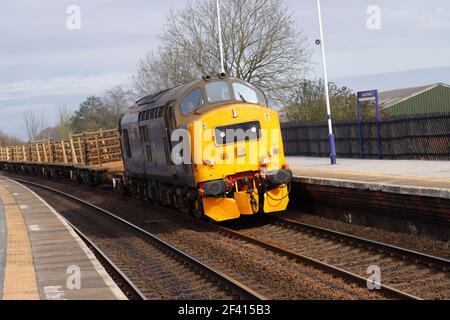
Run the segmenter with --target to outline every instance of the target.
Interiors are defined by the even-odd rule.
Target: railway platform
[[[387,192],[425,196],[450,199],[450,161],[396,160],[372,160],[350,159],[339,159],[338,164],[334,166],[330,166],[328,158],[287,157],[287,160],[291,167],[294,173],[296,181],[330,185],[331,186],[363,189],[372,190],[379,190]]]
[[[90,250],[65,220],[39,197],[35,193],[23,186],[5,177],[0,176],[0,298],[6,300],[121,300],[126,298]]]
[[[331,166],[327,158],[288,157],[287,161],[294,174],[293,199],[293,205],[299,209],[331,218],[343,220],[352,223],[384,228],[395,231],[403,231],[412,233],[425,234],[448,241],[450,236],[450,161],[386,160],[373,160],[339,159],[337,166]]]

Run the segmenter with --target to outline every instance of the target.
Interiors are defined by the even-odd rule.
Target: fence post
[[[351,135],[351,124],[349,121],[346,126],[347,130],[347,139],[348,143],[349,157],[352,158],[353,158],[352,142]]]
[[[42,143],[42,146],[44,154],[44,160],[46,164],[48,162],[48,158],[46,150],[45,143]]]
[[[39,145],[37,142],[35,145],[36,146],[37,158],[38,162],[40,163],[42,162],[40,154]]]
[[[68,162],[66,152],[65,145],[65,141],[63,141],[65,140],[61,141],[61,145],[63,156],[63,162],[67,164]]]
[[[359,130],[360,148],[361,159],[365,159],[364,144],[363,124],[361,105],[361,102],[359,98],[358,101],[358,118]]]
[[[50,139],[48,141],[49,155],[49,159],[52,164],[54,161],[54,154],[53,145]]]
[[[381,126],[380,113],[379,100],[379,96],[377,93],[375,103],[376,101],[376,115],[377,133],[378,151],[378,156],[380,160],[383,158],[382,153],[381,134]]]
[[[306,134],[308,149],[307,153],[309,154],[307,155],[311,155],[312,152],[311,147],[310,131],[308,127],[307,127],[305,131],[306,131],[307,134]]]
[[[75,149],[73,138],[71,132],[69,136],[70,140],[70,144],[72,155],[72,163],[74,164],[78,164],[78,161]]]
[[[79,149],[80,153],[81,163],[83,166],[86,165],[86,152],[85,147],[82,146],[81,137],[79,137],[78,140]],[[84,144],[85,146],[85,143]]]
[[[98,162],[98,164],[101,168],[102,164],[101,155],[98,136],[96,133],[95,138],[96,147]]]

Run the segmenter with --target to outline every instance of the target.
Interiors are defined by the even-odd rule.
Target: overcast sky
[[[139,59],[158,44],[157,34],[161,31],[168,10],[185,6],[187,0],[26,0],[2,0],[0,4],[0,130],[23,137],[23,112],[31,109],[45,113],[50,125],[55,119],[55,112],[61,104],[73,109],[88,95],[99,94],[115,85],[126,84],[135,70]],[[377,88],[383,90],[430,83],[440,81],[450,83],[450,0],[378,0],[322,0],[327,58],[330,80],[357,90]],[[312,54],[313,66],[310,77],[315,78],[322,75],[320,49],[313,44],[318,35],[318,23],[315,0],[285,0],[295,19],[297,27],[308,37]],[[68,30],[66,23],[69,16],[66,12],[69,5],[78,5],[81,10],[81,30]],[[372,4],[381,8],[381,29],[371,30],[367,26],[368,15],[367,10]]]

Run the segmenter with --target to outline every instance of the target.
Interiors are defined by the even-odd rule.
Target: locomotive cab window
[[[181,111],[183,115],[188,115],[193,112],[197,109],[204,104],[204,101],[202,93],[200,89],[196,89],[189,93],[186,97],[182,102],[180,106]]]
[[[232,100],[232,98],[229,85],[227,81],[217,81],[209,83],[205,86],[205,88],[208,100],[209,103],[213,103]]]
[[[233,83],[233,88],[236,100],[245,102],[246,103],[258,104],[258,95],[256,91],[248,86],[238,83]]]

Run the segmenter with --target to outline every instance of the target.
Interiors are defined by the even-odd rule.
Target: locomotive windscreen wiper
[[[246,99],[244,97],[240,92],[239,95],[241,99],[244,103],[247,103]]]
[[[200,103],[196,106],[195,110],[194,115],[202,115],[203,113],[198,111],[198,108],[202,106],[203,102],[201,105]]]

